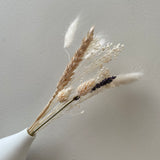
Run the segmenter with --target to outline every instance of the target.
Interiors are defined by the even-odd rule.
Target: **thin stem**
[[[76,100],[74,97],[72,100],[71,100],[66,104],[59,110],[49,118],[37,128],[32,132],[29,134],[32,136],[42,127],[53,118],[59,113],[65,109],[69,104]]]

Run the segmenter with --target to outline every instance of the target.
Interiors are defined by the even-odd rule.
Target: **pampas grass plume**
[[[75,35],[75,31],[76,32],[79,20],[79,17],[80,16],[76,17],[76,19],[72,22],[68,28],[68,29],[65,35],[64,42],[64,48],[68,48],[71,44],[73,41]]]
[[[117,86],[121,85],[122,84],[128,84],[138,80],[143,76],[143,73],[141,72],[134,72],[132,73],[124,74],[120,75],[119,74],[113,82],[114,85]]]

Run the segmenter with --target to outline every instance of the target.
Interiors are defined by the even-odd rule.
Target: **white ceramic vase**
[[[0,160],[25,160],[27,155],[28,149],[29,151],[30,146],[35,138],[35,135],[34,137],[29,135],[27,131],[27,129],[26,129],[22,130],[22,131],[10,136],[0,139]]]

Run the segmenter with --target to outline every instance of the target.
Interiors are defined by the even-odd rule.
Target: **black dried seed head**
[[[109,77],[104,79],[100,82],[95,85],[92,89],[91,91],[94,91],[99,88],[103,86],[112,82],[114,78],[115,80],[116,76],[111,76],[113,77]]]
[[[79,100],[80,98],[80,96],[76,96],[72,99],[75,100]]]

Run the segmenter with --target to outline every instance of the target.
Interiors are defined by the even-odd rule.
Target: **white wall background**
[[[96,32],[101,32],[108,36],[110,41],[116,43],[121,42],[125,44],[125,50],[117,59],[112,62],[111,69],[112,73],[123,73],[133,71],[143,71],[145,74],[142,80],[131,85],[109,90],[89,100],[82,104],[80,109],[71,113],[67,113],[62,117],[53,122],[41,131],[38,135],[32,146],[28,156],[28,160],[102,160],[106,159],[113,160],[160,160],[160,97],[159,87],[160,73],[160,21],[159,0],[140,0],[84,0],[80,1],[72,0],[7,0],[0,0],[0,138],[19,131],[30,125],[34,120],[36,116],[48,101],[54,91],[57,82],[68,60],[63,48],[63,39],[65,31],[71,21],[81,12],[81,22],[76,41],[70,50],[72,54],[78,46],[83,36],[88,30],[90,26],[94,24],[96,28]],[[86,111],[83,115],[76,115],[83,109]]]

